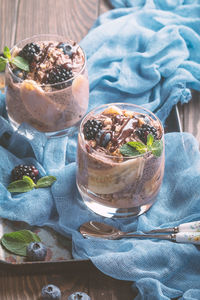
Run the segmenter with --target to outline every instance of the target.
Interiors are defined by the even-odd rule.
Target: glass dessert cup
[[[165,159],[164,152],[164,132],[163,127],[159,119],[150,111],[142,107],[133,104],[119,103],[112,103],[114,104],[104,105],[97,108],[88,113],[82,121],[80,127],[78,138],[77,167],[77,186],[83,200],[87,207],[94,212],[102,216],[112,218],[117,218],[133,216],[137,216],[147,211],[155,201],[162,182],[164,171],[164,163]],[[96,116],[113,106],[124,111],[137,113],[137,115],[141,115],[146,118],[150,117],[159,126],[160,136],[160,144],[162,149],[158,157],[150,151],[136,155],[127,157],[108,155],[90,147],[84,135],[84,123]]]
[[[23,49],[24,46],[30,43],[37,43],[45,41],[57,43],[70,43],[76,45],[77,52],[71,61],[71,69],[73,73],[72,77],[64,81],[51,84],[39,83],[33,80],[29,80],[18,77],[13,71],[12,66],[8,64],[6,70],[5,76],[6,92],[6,106],[9,120],[12,126],[16,129],[24,122],[39,131],[45,133],[47,137],[54,137],[72,134],[77,127],[87,111],[89,98],[89,86],[85,54],[81,47],[76,43],[58,35],[45,35],[39,35],[23,40],[13,47],[11,51],[13,56],[17,49]],[[76,61],[76,54],[79,56]],[[43,71],[41,67],[39,71]]]

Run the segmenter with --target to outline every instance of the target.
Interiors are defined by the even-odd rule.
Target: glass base
[[[31,131],[31,136],[33,131],[32,130],[34,130],[40,133],[45,135],[48,138],[57,138],[65,136],[70,136],[74,134],[77,130],[78,125],[76,124],[75,126],[61,130],[53,132],[42,132],[34,128],[30,125],[26,123],[23,123],[28,125],[25,131],[25,137],[26,135],[28,139],[29,137],[28,127],[32,129]],[[16,122],[8,115],[8,118],[11,125],[15,131],[19,129],[20,125]]]
[[[144,213],[151,207],[154,202],[154,200],[151,201],[144,205],[128,208],[117,208],[104,205],[98,202],[97,202],[93,199],[87,194],[83,192],[77,184],[78,189],[80,193],[84,203],[89,209],[95,213],[104,217],[111,218],[125,218],[134,216],[136,217]]]

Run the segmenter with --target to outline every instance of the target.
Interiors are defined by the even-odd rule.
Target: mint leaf
[[[135,156],[140,154],[137,150],[127,144],[125,144],[120,147],[120,151],[122,155],[132,157],[130,156]]]
[[[7,188],[9,192],[16,193],[20,193],[27,192],[33,189],[33,187],[31,183],[26,180],[19,180],[12,182],[9,184]]]
[[[56,181],[56,177],[54,176],[45,176],[41,178],[37,181],[36,188],[40,188],[49,187]]]
[[[131,141],[132,142],[128,142],[127,144],[132,147],[136,149],[138,151],[140,152],[138,153],[142,153],[140,154],[147,152],[147,146],[145,145],[141,142],[137,142]]]
[[[26,249],[28,245],[32,242],[39,242],[41,241],[38,235],[37,235],[29,230],[22,230],[14,232],[4,234],[2,238],[1,239],[1,243],[6,249],[15,254],[23,256],[26,256]]]
[[[153,145],[148,148],[152,153],[154,155],[158,157],[160,157],[163,151],[163,144],[161,140],[156,140],[153,144]]]
[[[8,58],[9,61],[11,57],[10,49],[6,46],[4,48],[4,52],[3,53],[5,58]]]
[[[23,58],[19,56],[14,57],[11,61],[11,63],[18,67],[19,68],[23,70],[28,72],[30,71],[29,69],[29,65],[28,61]]]
[[[147,140],[147,146],[152,146],[153,142],[154,142],[154,138],[153,135],[149,134],[148,133]]]
[[[23,176],[23,181],[27,182],[31,187],[34,187],[35,185],[34,181],[28,176]]]
[[[8,61],[9,60],[1,56],[0,57],[0,72],[1,72],[5,71],[6,65]]]

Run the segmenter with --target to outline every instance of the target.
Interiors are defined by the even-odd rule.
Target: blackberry
[[[27,60],[29,61],[27,62],[32,62],[37,54],[40,52],[40,48],[37,44],[33,43],[28,43],[30,44],[25,45],[23,49],[20,51],[18,55],[26,59]]]
[[[94,139],[95,139],[95,137],[100,130],[101,130],[103,125],[102,125],[101,121],[93,120],[88,120],[84,125],[83,127],[83,131],[85,139],[89,140]]]
[[[147,124],[143,124],[142,127],[136,130],[136,133],[141,140],[142,142],[146,144],[147,140],[147,138],[148,134],[152,134],[155,140],[156,138],[157,140],[157,132],[156,128]]]
[[[56,66],[49,72],[49,76],[47,77],[46,82],[48,84],[54,84],[63,82],[73,77],[73,74],[71,69],[63,67],[64,66]],[[64,84],[58,87],[59,88],[63,88],[65,86]]]
[[[23,176],[29,176],[36,184],[36,179],[39,172],[34,166],[23,165],[19,165],[17,166],[13,169],[11,174],[12,176],[12,181],[20,180],[23,179]]]

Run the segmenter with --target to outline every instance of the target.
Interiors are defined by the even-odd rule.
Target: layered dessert
[[[101,214],[103,207],[112,213],[114,211],[126,215],[133,214],[137,215],[147,210],[153,203],[161,185],[164,171],[164,145],[163,128],[161,123],[158,118],[148,111],[135,105],[127,104],[115,104],[110,106],[106,105],[91,112],[84,118],[81,124],[78,140],[78,156],[77,185],[84,201],[91,208],[100,207],[94,211]]]
[[[9,119],[17,127],[24,122],[29,124],[38,130],[44,132],[56,132],[77,125],[83,117],[87,110],[89,95],[89,87],[86,66],[85,55],[81,47],[76,43],[70,40],[66,40],[58,36],[50,36],[40,36],[23,41],[12,49],[12,58],[22,58],[28,65],[28,71],[25,71],[16,66],[15,64],[9,63],[6,73],[6,83],[7,89],[6,98],[6,102]]]

